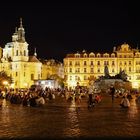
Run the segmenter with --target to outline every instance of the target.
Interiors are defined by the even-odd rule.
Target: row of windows
[[[80,62],[78,61],[76,61],[75,64],[75,66],[80,66]],[[104,61],[104,65],[109,65],[109,61]],[[85,62],[84,60],[83,65],[87,65],[88,64],[86,60]],[[90,65],[94,65],[94,62],[92,61],[90,61]],[[99,61],[97,61],[97,65],[100,65],[101,62]],[[72,66],[72,61],[71,62],[70,60],[69,65]],[[116,62],[112,61],[112,65],[115,65],[115,63]]]
[[[42,76],[42,73],[40,74],[38,74],[38,78],[39,80]],[[31,80],[34,80],[34,74],[31,74]],[[18,72],[15,72],[15,76],[18,77]],[[25,78],[26,74],[26,73],[24,72],[23,74]]]
[[[120,65],[124,65],[122,64],[127,65],[127,64],[130,65],[132,64],[132,61],[130,61],[126,62],[128,61],[121,62],[123,61],[119,62]],[[109,64],[109,61],[104,61],[104,63],[103,61],[104,65],[107,65],[112,64],[110,65],[115,65],[115,61],[111,61]],[[75,64],[75,66],[80,66],[80,61],[76,61]],[[84,61],[83,64],[85,66],[89,63],[86,61]],[[94,65],[95,63],[96,62],[90,61],[90,65]],[[72,66],[73,64],[73,63],[71,60],[69,63],[69,66]],[[101,61],[97,61],[97,65],[101,65]],[[136,62],[136,66],[138,64],[140,64],[140,62]]]
[[[88,54],[90,55],[86,54],[82,55],[78,54],[75,54],[75,57],[78,58],[83,57],[87,58],[89,55],[90,59],[92,56],[93,58],[98,57],[99,58],[100,57],[104,57],[109,58],[110,56],[109,54],[103,54],[103,55],[99,53],[97,55],[93,54]],[[125,55],[121,54],[118,54],[117,57],[122,58],[131,58],[135,56],[136,57],[140,57],[140,53],[139,55],[138,53],[134,55],[132,54],[127,54],[129,55],[123,54]],[[111,54],[111,57],[112,58],[116,57],[115,56],[115,54]]]
[[[79,73],[83,70],[80,70],[80,68],[77,68],[76,70],[75,68],[75,73]],[[90,68],[90,73],[94,73],[94,68]],[[85,69],[84,67],[83,72],[86,73],[88,72],[86,67]],[[72,68],[69,68],[69,72],[72,73],[73,72]],[[101,69],[99,68],[98,67],[97,72],[101,72]],[[115,72],[114,68],[113,67],[112,72]],[[65,70],[65,72],[66,72],[66,71]]]
[[[69,76],[69,80],[72,81],[72,80],[79,81],[85,80],[89,80],[89,77],[85,75],[83,77],[79,76],[81,77],[77,76]],[[138,77],[135,79],[140,80],[140,76],[136,76]],[[129,75],[128,80],[131,80],[131,76],[130,77]]]
[[[78,76],[72,76],[74,77],[70,76],[69,79],[70,81],[74,80],[79,81],[83,79]],[[84,75],[83,78],[84,80],[88,80],[89,79],[88,76]]]
[[[75,73],[80,73],[84,72],[85,73],[89,72],[89,70],[87,68],[83,68],[83,70],[79,68],[74,69],[70,68],[69,69],[69,73],[71,73],[75,71]],[[120,71],[124,70],[125,71],[132,72],[132,67],[128,67],[127,69],[125,68],[120,67],[119,69]],[[98,68],[97,67],[97,71],[98,73],[102,72],[103,74],[104,70],[105,69]],[[95,73],[95,69],[94,68],[90,68],[90,74],[91,73]],[[115,71],[115,70],[113,67],[110,72],[114,73]],[[140,68],[137,68],[136,71],[137,73],[140,69]],[[67,72],[67,69],[63,70],[66,72]]]
[[[89,80],[89,77],[86,75],[82,76],[69,76],[69,80],[72,81],[74,80],[78,82],[79,81],[85,80]],[[140,80],[140,76],[138,74],[136,77],[137,80]],[[130,76],[128,76],[128,80],[131,80],[133,78]]]
[[[16,56],[20,56],[19,55],[23,56],[27,56],[25,49],[22,53],[22,51],[19,52],[19,50],[16,50]]]

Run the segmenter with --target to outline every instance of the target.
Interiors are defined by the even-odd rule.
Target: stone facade
[[[34,81],[42,79],[47,79],[48,75],[46,74],[55,74],[63,76],[63,65],[57,65],[56,63],[53,65],[47,65],[46,63],[42,63],[42,61],[41,60],[37,58],[37,56],[36,49],[33,56],[30,56],[29,53],[28,45],[30,45],[26,42],[25,35],[25,31],[22,24],[22,19],[20,19],[20,25],[18,29],[16,28],[15,32],[12,36],[12,42],[7,43],[4,48],[0,48],[0,61],[1,59],[0,66],[0,71],[5,71],[9,77],[10,75],[14,81],[12,85],[8,85],[14,88],[28,88],[35,83],[34,82]],[[60,68],[62,70],[61,73],[59,72]],[[55,71],[54,69],[55,67]]]
[[[88,86],[89,82],[89,80],[92,77],[98,78],[99,76],[103,76],[104,74],[104,70],[105,66],[108,66],[108,70],[110,75],[113,76],[117,74],[121,71],[124,70],[125,72],[128,76],[128,80],[132,82],[132,84],[139,84],[140,80],[140,52],[138,48],[136,49],[133,48],[129,45],[125,43],[117,47],[114,47],[112,53],[106,53],[100,54],[102,53],[96,53],[92,52],[88,53],[84,50],[83,52],[79,53],[79,52],[71,54],[67,54],[65,58],[64,59],[64,73],[66,81],[65,85],[69,88],[69,87],[73,88],[76,86],[77,82],[82,86]]]

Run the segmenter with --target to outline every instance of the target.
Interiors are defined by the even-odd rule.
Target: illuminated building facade
[[[0,71],[4,71],[8,74],[7,75],[12,77],[13,81],[13,85],[11,85],[11,87],[16,88],[28,88],[32,85],[33,85],[35,80],[45,79],[47,78],[48,70],[48,66],[47,65],[42,63],[38,58],[37,60],[37,56],[36,49],[33,56],[29,56],[29,52],[28,45],[30,45],[26,42],[25,35],[25,31],[23,27],[22,20],[21,18],[20,20],[20,25],[18,29],[16,28],[15,32],[12,36],[12,42],[7,43],[4,48],[0,48],[0,60],[1,58],[0,67]],[[50,70],[49,72],[52,73],[53,72],[50,72],[52,70],[50,65]],[[54,73],[58,73],[56,70]],[[57,66],[59,67],[58,64]]]
[[[128,44],[125,43],[120,46],[116,47],[113,48],[113,52],[111,54],[109,53],[103,53],[105,54],[90,52],[91,53],[86,53],[88,52],[84,51],[81,53],[67,54],[65,58],[64,59],[64,73],[66,81],[65,87],[66,86],[69,88],[74,88],[78,82],[80,86],[88,86],[89,82],[89,79],[96,78],[97,78],[100,76],[104,75],[104,69],[106,64],[108,67],[109,73],[112,77],[113,76],[117,74],[123,69],[128,76],[128,80],[132,82],[134,88],[135,87],[139,87],[140,85],[140,54],[139,49],[135,49],[131,48]]]

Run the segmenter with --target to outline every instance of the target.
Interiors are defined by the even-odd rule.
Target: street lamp
[[[7,82],[9,81],[3,81],[4,89],[6,91],[7,91],[7,87],[9,83]]]
[[[3,85],[6,86],[8,85],[8,81],[3,81]]]

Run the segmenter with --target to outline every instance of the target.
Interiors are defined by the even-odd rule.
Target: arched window
[[[16,50],[16,56],[18,56],[18,50]]]
[[[26,56],[26,51],[24,49],[24,56]]]

